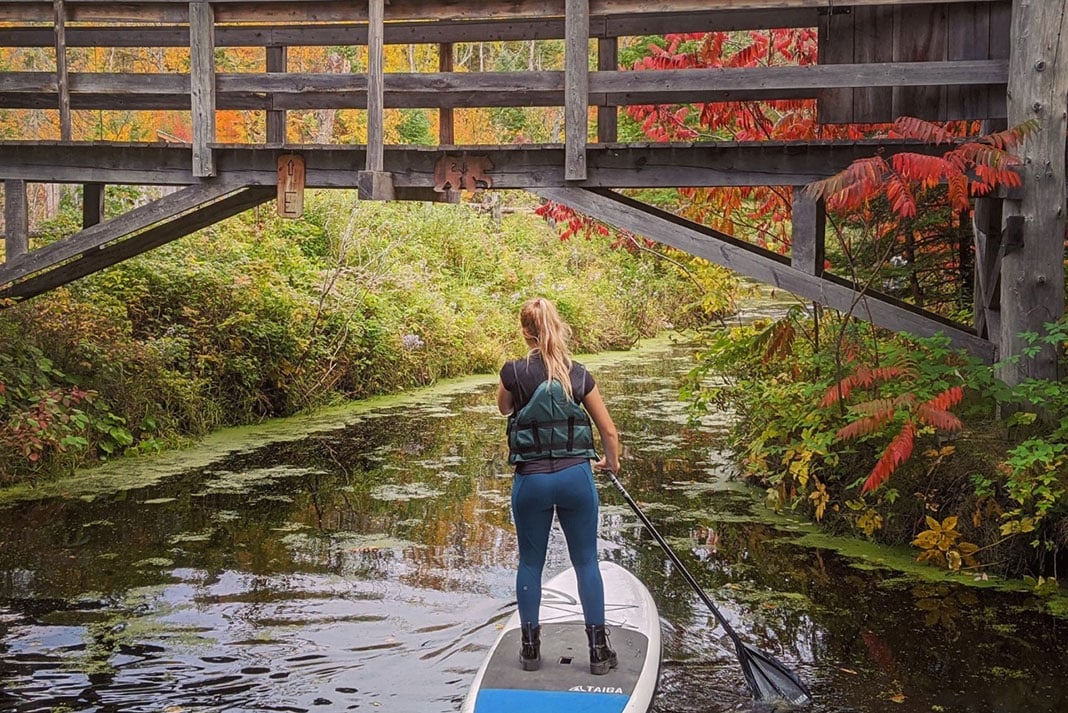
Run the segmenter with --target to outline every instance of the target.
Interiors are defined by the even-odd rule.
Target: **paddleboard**
[[[661,657],[661,636],[659,616],[655,603],[645,586],[625,568],[610,562],[600,562],[600,569],[604,583],[606,620],[611,644],[618,657],[618,667],[603,675],[592,675],[589,667],[588,644],[574,569],[568,569],[544,583],[540,613],[541,637],[541,668],[537,671],[523,671],[520,663],[521,627],[518,612],[512,614],[479,670],[461,708],[461,713],[522,713],[526,711],[544,713],[646,713],[651,705],[659,676]]]

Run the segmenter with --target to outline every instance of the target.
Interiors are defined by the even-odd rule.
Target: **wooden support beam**
[[[989,197],[980,197],[975,200],[973,215],[973,226],[975,257],[973,295],[973,311],[975,328],[978,336],[987,338],[997,345],[1000,339],[1000,316],[1001,264],[1003,256],[1002,241],[1002,200]]]
[[[1064,242],[1066,222],[1066,174],[1064,160],[1068,119],[1068,0],[1013,0],[1011,34],[1012,40],[1008,86],[1010,127],[1028,120],[1037,120],[1039,129],[1028,137],[1022,149],[1023,199],[1005,201],[1005,224],[1017,217],[1022,218],[1022,248],[1004,254],[1001,267],[1001,358],[1020,357],[1016,362],[1003,365],[1000,375],[1008,384],[1016,384],[1028,379],[1058,380],[1059,346],[1037,342],[1039,353],[1024,357],[1025,350],[1033,346],[1022,337],[1022,333],[1043,333],[1045,323],[1057,322],[1065,315],[1064,266]]]
[[[946,147],[909,140],[873,140],[803,143],[770,141],[624,145],[591,144],[587,150],[588,174],[584,187],[637,188],[672,186],[744,186],[763,185],[800,186],[832,176],[856,160],[879,154],[887,158],[902,152],[942,155]],[[151,144],[28,142],[0,142],[0,179],[20,179],[32,182],[89,183],[184,186],[197,182],[191,171],[189,145],[155,143]],[[526,144],[500,147],[473,146],[459,147],[461,152],[488,157],[493,166],[492,177],[495,189],[525,189],[565,185],[563,166],[564,149],[559,145]],[[367,156],[363,145],[300,146],[307,163],[307,186],[314,188],[356,188],[355,166],[363,166]],[[219,178],[246,185],[273,185],[276,180],[276,153],[251,144],[215,146]],[[389,146],[385,152],[385,167],[398,187],[434,187],[436,165],[442,154],[439,147]]]
[[[74,235],[29,252],[14,264],[8,263],[0,268],[0,286],[21,280],[36,272],[52,267],[61,262],[98,249],[112,242],[161,222],[171,220],[183,213],[200,207],[237,190],[242,186],[222,180],[190,186],[145,205],[140,206],[118,217],[82,230]]]
[[[66,49],[66,16],[64,0],[53,0],[54,16],[54,26],[58,104],[60,124],[60,138],[64,141],[70,141],[72,137],[71,109],[68,82],[68,73]]]
[[[194,0],[188,4],[190,29],[190,94],[193,136],[193,175],[197,177],[207,177],[216,175],[215,164],[211,146],[216,141],[216,93],[214,47],[214,9],[207,0]]]
[[[93,182],[83,184],[82,223],[83,229],[101,223],[105,215],[105,184]]]
[[[1059,347],[1036,342],[1039,351],[1032,357],[1023,357],[1030,344],[1020,334],[1044,332],[1046,323],[1059,321],[1065,315],[1064,264],[1065,210],[1065,134],[1068,130],[1068,57],[1065,52],[1065,42],[1068,37],[1068,0],[1013,0],[1012,5],[1011,45],[1008,84],[1008,124],[1013,127],[1031,119],[1038,123],[1038,130],[1028,136],[1020,152],[1022,156],[1023,199],[1004,201],[1005,234],[1011,221],[1022,223],[1022,243],[1019,250],[1005,251],[1002,259],[1001,330],[1002,359],[1021,357],[1017,362],[1003,365],[1000,375],[1007,383],[1015,384],[1030,378],[1054,381],[1062,377],[1058,369]]]
[[[589,72],[589,0],[565,0],[565,84],[564,88],[565,176],[566,180],[583,180],[587,177],[586,152],[588,142]]]
[[[274,188],[266,186],[257,186],[242,189],[215,202],[198,207],[174,220],[147,229],[130,238],[85,253],[79,258],[35,275],[0,290],[0,297],[27,299],[51,290],[187,235],[268,201],[275,196]]]
[[[618,141],[618,108],[614,106],[608,106],[605,96],[598,102],[597,117],[597,139],[599,143],[612,143]],[[598,71],[615,71],[619,70],[618,51],[618,39],[613,38],[602,38],[598,40]]]
[[[791,266],[810,275],[818,276],[824,273],[826,229],[826,213],[823,199],[815,199],[803,189],[795,188],[793,192],[792,217]]]
[[[266,143],[284,145],[286,141],[286,109],[268,109],[266,116]],[[268,73],[287,73],[287,62],[288,48],[283,46],[268,46],[266,50],[266,69]]]
[[[26,182],[22,180],[4,180],[5,250],[5,260],[4,267],[11,264],[27,254],[28,248],[28,202]]]
[[[684,251],[763,282],[885,328],[924,337],[945,333],[954,347],[965,349],[979,358],[991,362],[994,352],[992,343],[978,337],[968,328],[899,300],[873,291],[864,291],[846,280],[825,273],[819,278],[792,266],[783,257],[730,236],[612,192],[573,187],[534,190],[537,195],[569,206],[582,213],[617,227]]]

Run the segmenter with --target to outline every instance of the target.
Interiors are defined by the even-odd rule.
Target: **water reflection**
[[[86,499],[50,499],[7,508],[0,527],[0,708],[21,711],[307,711],[324,710],[455,711],[502,620],[513,610],[514,537],[508,510],[510,478],[490,381],[442,396],[427,392],[402,405],[376,410],[347,425],[234,453],[158,485]],[[761,520],[753,494],[729,479],[728,460],[718,447],[726,415],[689,427],[674,381],[691,363],[685,349],[668,349],[593,368],[626,443],[622,480],[743,638],[794,667],[814,689],[817,711],[1063,711],[1068,705],[1061,683],[1068,672],[1064,625],[1026,609],[1024,598],[904,580],[884,572],[858,569],[835,553],[791,545],[789,533]],[[654,593],[664,624],[665,662],[657,712],[753,710],[729,645],[712,617],[611,487],[603,482],[602,553],[638,574]],[[554,529],[547,574],[568,566],[562,535]]]

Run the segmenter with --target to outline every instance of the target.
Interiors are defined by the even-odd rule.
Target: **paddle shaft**
[[[614,472],[605,470],[615,487],[651,534],[678,569],[681,574],[709,608],[719,623],[734,643],[739,652],[743,651],[743,645],[736,633],[720,612],[711,599],[703,590],[678,556],[656,529],[648,518],[629,494],[619,480]]]

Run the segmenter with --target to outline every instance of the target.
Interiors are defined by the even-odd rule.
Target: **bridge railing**
[[[815,0],[749,0],[745,5],[687,0],[654,4],[632,0],[483,0],[472,2],[403,0],[356,2],[329,0],[207,0],[118,3],[95,0],[5,0],[0,3],[0,50],[53,48],[54,68],[0,71],[0,109],[44,109],[59,112],[59,135],[18,135],[19,140],[74,140],[70,112],[106,110],[191,111],[194,175],[213,176],[217,110],[252,111],[265,116],[264,144],[285,144],[286,111],[349,109],[368,111],[368,146],[381,140],[380,113],[385,108],[438,109],[441,144],[453,144],[453,109],[486,107],[564,107],[568,178],[582,179],[589,108],[597,109],[596,141],[615,142],[617,109],[624,106],[785,99],[818,101],[824,122],[887,121],[903,113],[929,118],[1004,119],[1010,0],[952,0],[938,4],[919,0],[859,0],[847,8]],[[816,65],[645,71],[620,71],[617,42],[623,37],[711,31],[756,30],[805,26],[819,30],[820,58]],[[434,44],[440,53],[438,72],[364,72],[289,71],[288,50],[308,46],[372,47],[376,44]],[[567,49],[567,67],[554,71],[455,72],[451,56],[458,43],[562,39]],[[189,71],[131,73],[69,71],[68,55],[74,48],[188,48]],[[218,65],[216,49],[250,47],[263,49],[262,71],[228,73]]]

